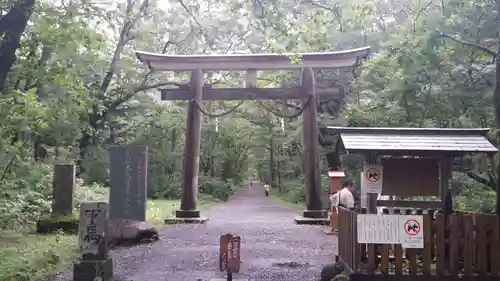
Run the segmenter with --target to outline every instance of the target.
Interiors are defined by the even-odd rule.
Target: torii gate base
[[[341,87],[323,88],[316,88],[315,83],[313,68],[337,68],[354,67],[364,58],[368,55],[369,47],[338,52],[324,53],[290,54],[272,54],[191,56],[165,55],[142,52],[137,52],[138,59],[147,64],[151,70],[160,71],[191,71],[189,86],[178,89],[162,89],[162,100],[189,100],[186,135],[186,143],[184,153],[182,193],[180,210],[176,211],[176,218],[165,219],[165,223],[204,223],[208,219],[200,216],[200,212],[196,207],[198,188],[201,127],[201,112],[199,108],[202,104],[202,100],[248,100],[301,99],[303,108],[303,149],[306,184],[306,209],[301,216],[295,218],[296,224],[328,224],[327,213],[322,203],[322,192],[320,179],[319,158],[319,148],[316,99],[342,99],[344,95]],[[257,70],[288,70],[291,69],[301,69],[301,86],[283,89],[257,88]],[[246,71],[246,88],[228,89],[204,89],[203,71],[226,71]],[[301,57],[297,62],[292,58]]]

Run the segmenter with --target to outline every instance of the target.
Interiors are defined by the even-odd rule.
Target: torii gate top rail
[[[370,48],[369,46],[360,48],[334,52],[316,53],[304,53],[264,54],[237,54],[215,55],[169,55],[137,51],[136,55],[139,60],[147,65],[151,70],[170,71],[189,71],[195,69],[202,69],[207,71],[226,70],[234,70],[232,71],[253,69],[262,70],[281,70],[307,68],[340,68],[356,66],[360,61],[368,56]],[[293,60],[297,57],[297,61]]]

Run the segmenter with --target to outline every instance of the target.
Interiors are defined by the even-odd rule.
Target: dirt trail
[[[317,280],[322,265],[333,262],[337,248],[336,236],[328,236],[323,233],[323,228],[319,226],[297,225],[293,222],[294,213],[264,195],[263,187],[254,183],[254,186],[247,185],[233,195],[228,202],[218,204],[202,214],[209,217],[210,221],[203,225],[181,225],[173,227],[167,227],[161,230],[161,240],[153,244],[118,250],[113,253],[116,275],[123,281],[182,281],[207,280],[226,277],[218,268],[218,251],[220,235],[230,232],[242,237],[242,261],[240,273],[233,275],[233,279],[245,279],[258,281],[271,280],[303,281]],[[298,267],[282,266],[290,262],[297,263]]]

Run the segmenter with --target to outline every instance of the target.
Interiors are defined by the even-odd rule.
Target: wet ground
[[[276,280],[299,281],[318,280],[322,265],[334,262],[337,237],[325,235],[323,226],[296,225],[293,220],[295,213],[266,196],[262,186],[254,184],[253,186],[247,185],[240,190],[227,202],[216,205],[202,214],[211,220],[202,225],[180,225],[173,227],[166,227],[160,231],[161,240],[153,244],[119,249],[113,253],[115,273],[120,281],[182,281],[209,280],[217,278],[225,278],[225,274],[219,271],[218,264],[219,239],[222,234],[231,233],[242,237],[241,256],[242,262],[240,272],[233,275],[233,280]],[[56,281],[69,279],[60,276]]]

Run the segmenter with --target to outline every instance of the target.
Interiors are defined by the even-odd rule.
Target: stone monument
[[[54,173],[52,185],[53,187],[52,215],[56,216],[58,215],[65,216],[69,216],[73,214],[74,202],[74,191],[76,170],[74,164],[60,164],[54,166]]]
[[[109,281],[113,276],[113,264],[112,260],[109,256],[107,236],[106,236],[108,225],[108,203],[104,202],[82,202],[80,209],[80,218],[78,230],[78,245],[81,255],[81,260],[75,263],[73,269],[73,281],[92,281],[100,277],[104,281]]]
[[[60,229],[66,232],[76,232],[78,225],[78,217],[73,216],[74,200],[75,173],[76,171],[74,163],[68,164],[59,164],[54,166],[54,170],[52,186],[53,188],[52,208],[50,215],[41,217],[37,223],[37,233],[50,233],[56,230]]]
[[[148,152],[147,147],[142,145],[127,145],[125,146],[115,146],[110,149],[110,215],[110,220],[119,219],[129,219],[139,221],[146,221],[147,185],[147,174]]]

